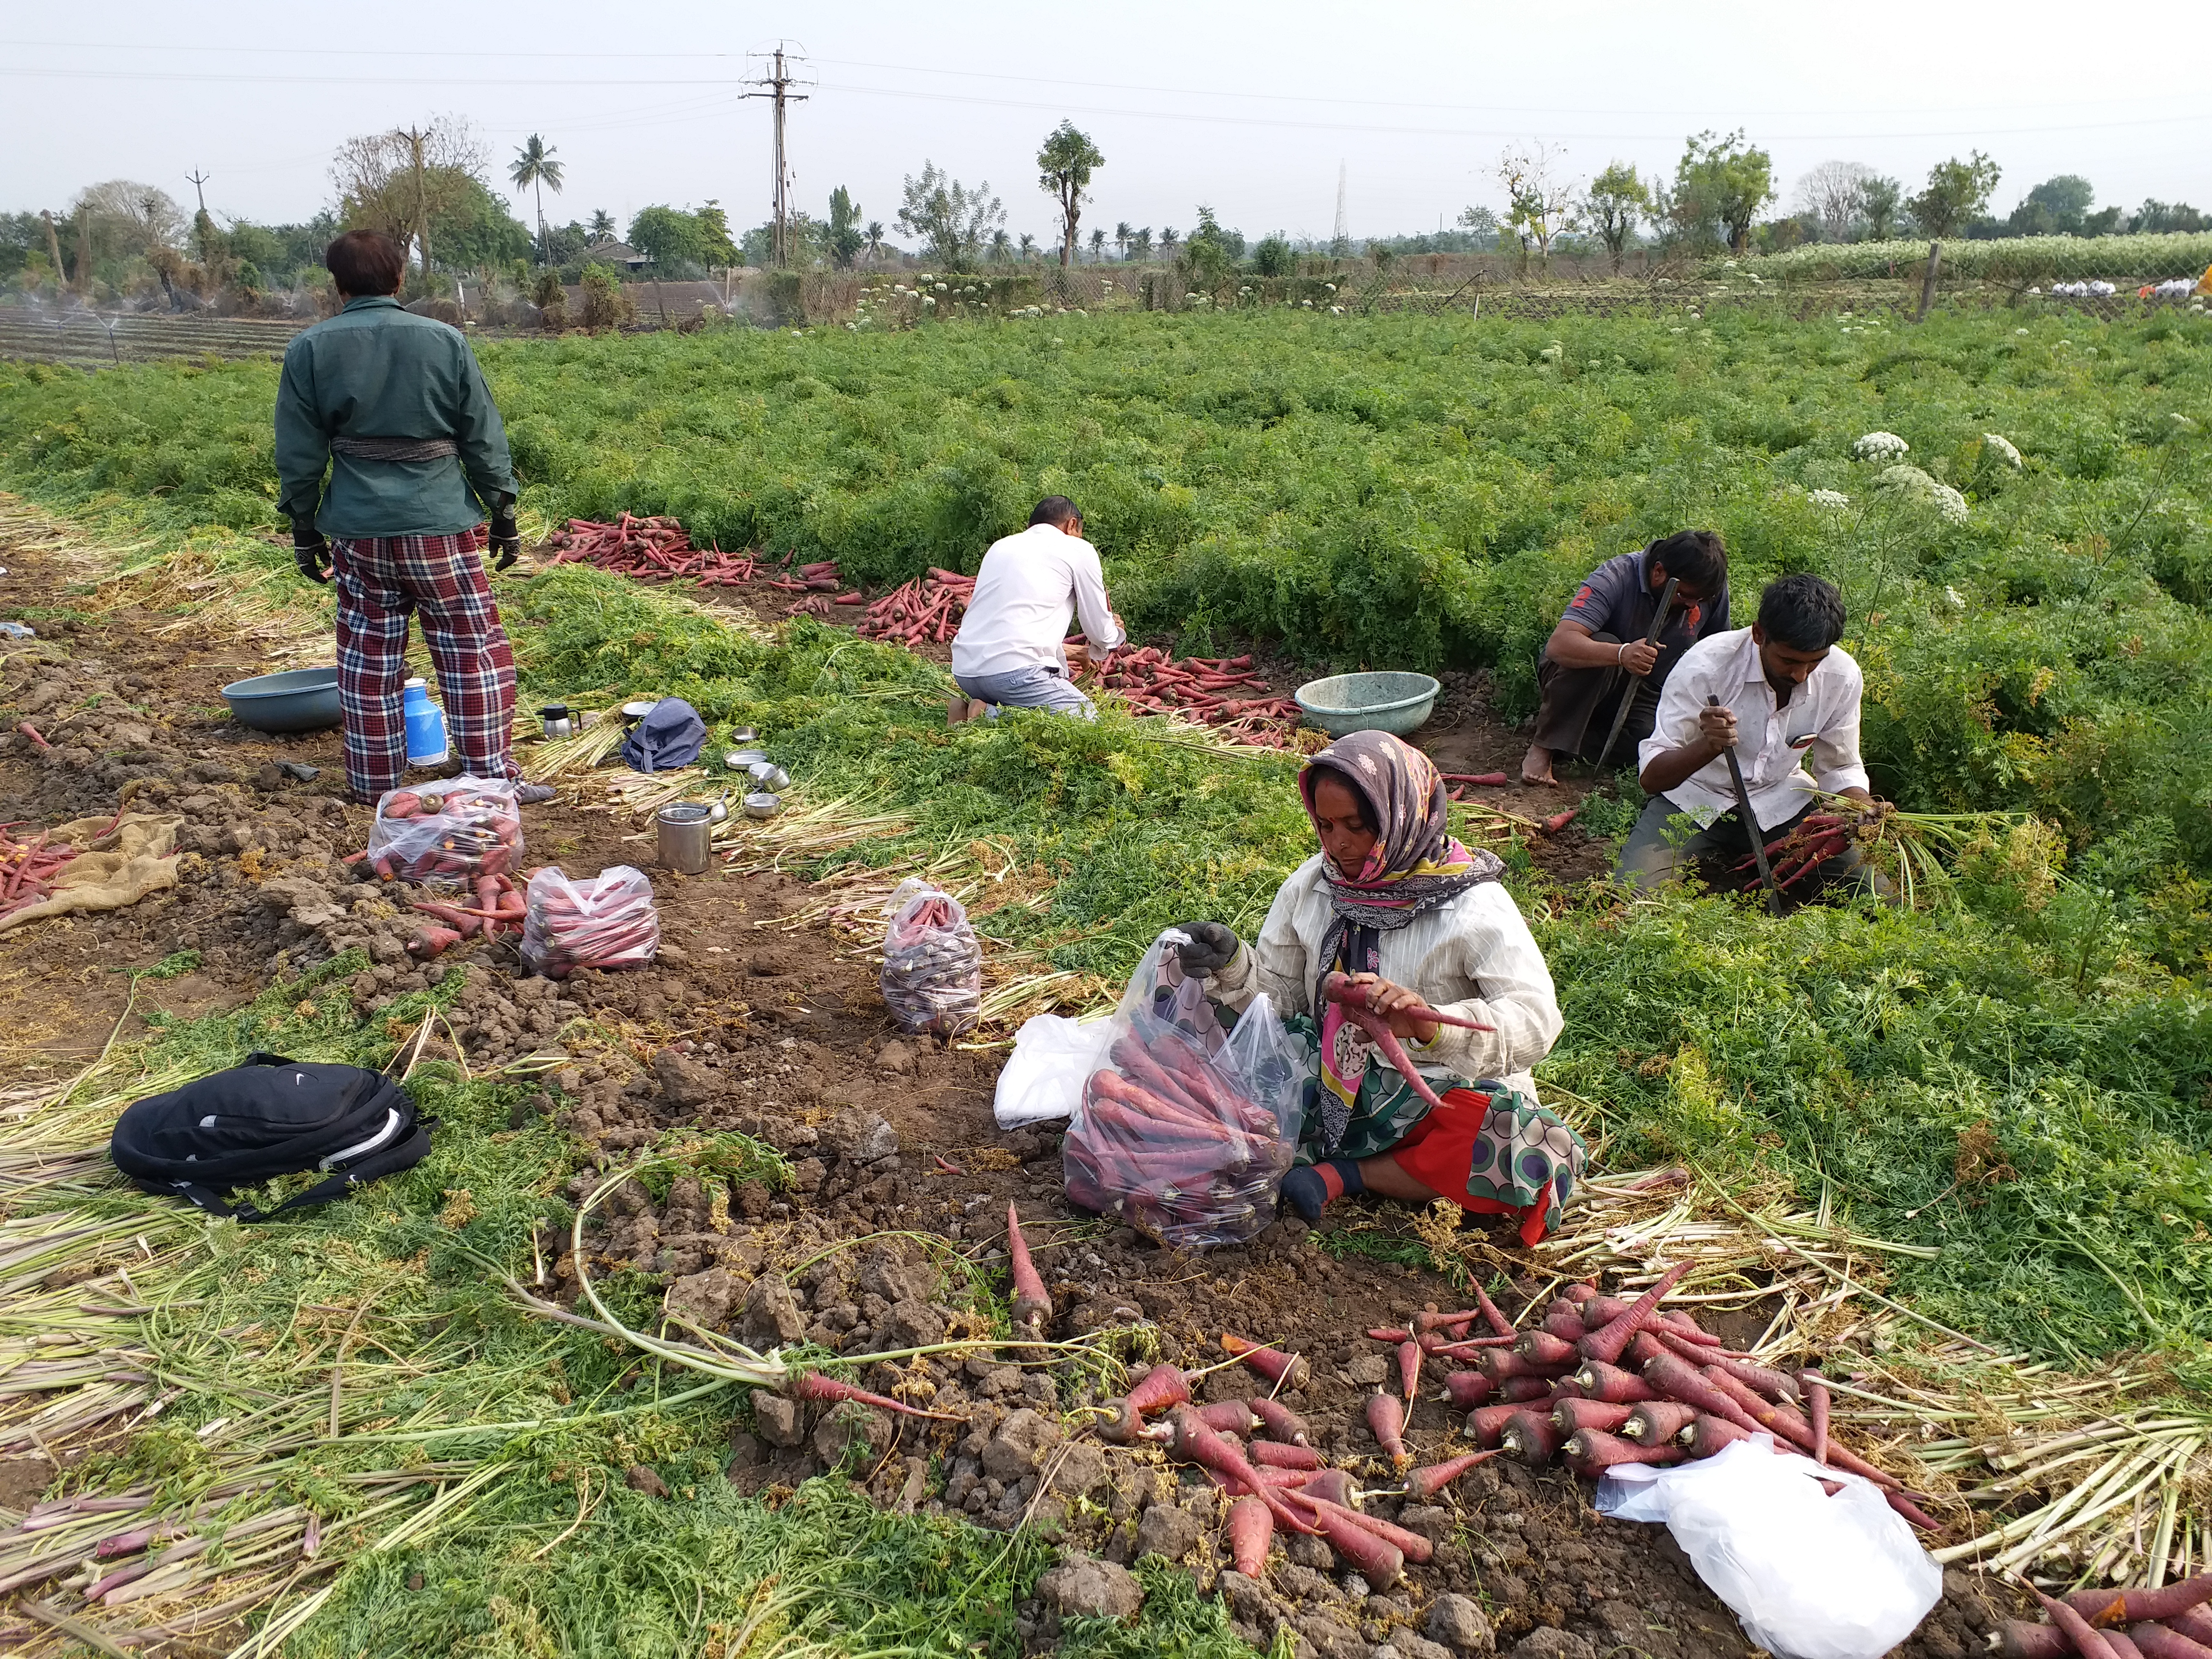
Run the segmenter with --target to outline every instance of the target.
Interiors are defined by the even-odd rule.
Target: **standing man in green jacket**
[[[404,311],[394,297],[404,270],[404,252],[382,233],[356,229],[336,238],[325,254],[343,309],[295,337],[286,352],[275,411],[275,460],[301,572],[319,583],[337,576],[339,685],[348,789],[356,800],[370,805],[400,782],[406,763],[402,684],[410,617],[418,613],[443,694],[450,742],[473,777],[516,779],[510,736],[515,688],[513,658],[479,554],[486,523],[497,570],[509,568],[520,553],[514,480],[501,422],[467,342],[450,325]],[[550,799],[550,787],[520,785],[523,802]]]

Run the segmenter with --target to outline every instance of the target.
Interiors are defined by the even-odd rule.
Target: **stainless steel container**
[[[730,751],[725,756],[725,763],[732,770],[744,771],[754,766],[766,763],[769,758],[765,751],[754,749],[741,749]]]
[[[659,861],[663,867],[677,872],[693,875],[704,873],[708,867],[712,830],[711,809],[703,804],[680,802],[661,807],[656,817]]]
[[[748,767],[749,775],[762,790],[767,792],[778,792],[788,787],[790,781],[787,773],[781,768],[769,761],[764,760]]]
[[[748,817],[758,819],[773,818],[781,810],[780,798],[773,793],[755,793],[747,794],[743,799],[743,808]]]
[[[727,740],[742,749],[757,745],[760,739],[760,733],[757,729],[747,726],[738,728],[730,733]]]
[[[561,703],[544,706],[539,710],[544,738],[549,740],[570,736],[574,729],[568,706]]]

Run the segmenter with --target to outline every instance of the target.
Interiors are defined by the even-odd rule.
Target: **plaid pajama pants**
[[[479,556],[483,528],[454,534],[368,538],[331,538],[337,609],[338,682],[348,789],[356,801],[368,805],[399,784],[406,767],[403,689],[410,617],[419,612],[424,638],[438,675],[451,750],[461,757],[470,775],[492,780],[520,776],[510,750],[515,684],[513,656]]]

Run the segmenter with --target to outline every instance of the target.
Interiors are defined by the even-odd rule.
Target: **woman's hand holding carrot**
[[[1386,1018],[1395,1036],[1425,1044],[1433,1042],[1441,1026],[1436,1020],[1420,1018],[1411,1011],[1429,1012],[1426,1001],[1419,993],[1397,985],[1374,974],[1364,973],[1352,975],[1353,982],[1368,987],[1367,999],[1370,1010]]]

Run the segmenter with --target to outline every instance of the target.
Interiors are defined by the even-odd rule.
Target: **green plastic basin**
[[[1358,731],[1379,731],[1402,736],[1417,729],[1429,719],[1440,689],[1439,682],[1428,675],[1407,672],[1370,672],[1329,677],[1299,686],[1293,696],[1308,721],[1337,738]]]

